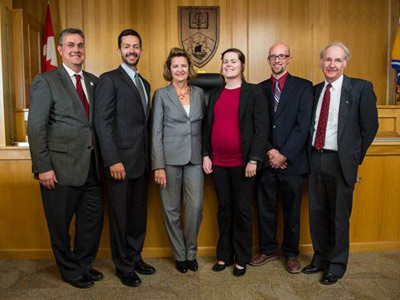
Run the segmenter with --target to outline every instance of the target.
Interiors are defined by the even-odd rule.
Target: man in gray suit
[[[103,279],[103,274],[92,268],[91,264],[95,259],[99,245],[103,219],[103,209],[97,164],[96,138],[93,129],[93,106],[94,86],[97,80],[95,76],[82,70],[82,65],[85,59],[85,53],[84,34],[80,29],[68,28],[61,32],[58,48],[58,52],[62,58],[63,65],[54,70],[37,75],[33,80],[30,92],[30,107],[28,123],[28,132],[32,162],[32,169],[35,176],[39,181],[44,209],[50,234],[51,243],[55,258],[63,280],[78,288],[87,288],[92,286],[94,282]],[[69,230],[71,219],[75,213],[75,230],[74,247],[71,251]]]
[[[320,283],[327,285],[336,283],[345,273],[349,254],[349,222],[352,206],[353,191],[356,182],[358,166],[362,163],[368,149],[374,138],[378,128],[376,100],[372,84],[367,81],[348,77],[343,74],[350,56],[348,48],[340,42],[330,44],[320,52],[320,64],[326,80],[314,87],[314,104],[310,140],[311,171],[309,177],[309,207],[311,236],[314,250],[314,254],[311,264],[303,268],[303,273],[310,274],[325,271]]]

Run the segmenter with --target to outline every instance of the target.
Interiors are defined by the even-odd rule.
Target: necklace
[[[183,101],[184,100],[186,96],[190,94],[190,88],[187,84],[185,87],[179,90],[178,89],[175,85],[174,88],[177,94],[180,101]]]

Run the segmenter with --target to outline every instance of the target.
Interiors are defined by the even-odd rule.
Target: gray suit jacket
[[[93,148],[94,135],[92,123],[93,117],[93,98],[95,85],[97,81],[97,77],[85,71],[83,74],[90,104],[90,116],[88,120],[83,106],[73,83],[64,67],[61,66],[54,70],[36,75],[32,83],[30,91],[30,107],[28,121],[28,133],[32,163],[32,170],[35,175],[52,170],[54,170],[59,184],[75,186],[80,186],[84,184],[88,174],[90,163],[91,152]]]
[[[191,86],[191,100],[189,117],[179,100],[172,85],[156,90],[153,99],[152,118],[152,169],[158,169],[163,168],[167,165],[185,165],[189,163],[196,164],[202,164],[202,159],[201,151],[202,147],[202,122],[205,110],[204,97],[204,93],[202,89],[195,86]]]

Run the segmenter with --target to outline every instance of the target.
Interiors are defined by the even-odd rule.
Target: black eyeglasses
[[[272,61],[276,60],[277,57],[280,61],[285,59],[291,56],[289,55],[284,54],[281,54],[277,55],[270,55],[269,54],[268,59]]]

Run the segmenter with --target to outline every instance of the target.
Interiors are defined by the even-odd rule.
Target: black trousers
[[[54,190],[48,190],[40,185],[43,205],[49,230],[52,249],[63,280],[76,280],[91,268],[91,264],[95,259],[99,246],[103,221],[103,204],[100,185],[96,176],[96,167],[94,157],[94,153],[92,153],[91,162],[88,175],[84,186],[68,186],[56,184]],[[75,213],[75,235],[73,248],[71,250],[70,236],[69,231],[72,218]]]
[[[217,259],[229,263],[236,261],[239,265],[244,266],[251,260],[252,252],[252,212],[253,188],[254,178],[245,178],[245,167],[230,168],[213,166],[213,179],[218,200],[218,220],[220,235],[217,246]]]
[[[309,208],[311,236],[314,250],[314,254],[312,264],[325,269],[327,273],[328,271],[339,277],[343,276],[346,270],[349,253],[349,221],[351,213],[353,193],[354,187],[346,185],[340,166],[339,158],[337,153],[319,153],[313,150],[311,162],[311,172],[309,178]]]
[[[118,181],[108,178],[109,203],[110,231],[112,258],[117,270],[122,273],[129,273],[133,271],[136,262],[142,259],[141,254],[145,238],[147,217],[147,202],[148,180],[148,173],[134,179],[127,179],[123,181]]]
[[[300,210],[302,195],[302,191],[303,175],[285,175],[270,168],[266,168],[259,173],[256,181],[257,185],[258,221],[260,252],[267,255],[271,254],[277,251],[279,246],[277,239],[278,207],[279,195],[282,201],[284,224],[284,236],[282,246],[282,252],[285,257],[297,257],[299,253],[298,246],[299,246],[300,224]]]

